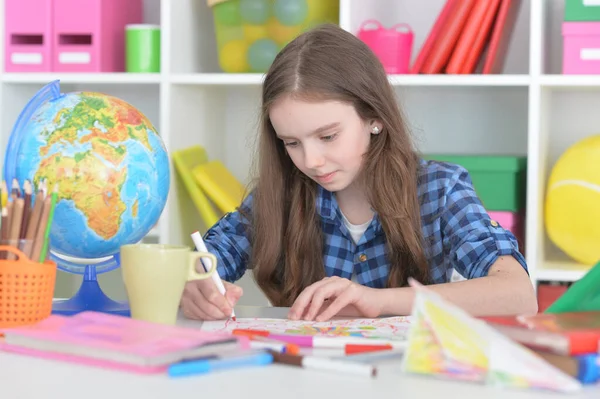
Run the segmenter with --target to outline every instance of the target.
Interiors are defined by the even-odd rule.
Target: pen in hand
[[[199,232],[195,231],[191,236],[196,248],[199,252],[208,252],[207,248]],[[211,277],[217,288],[222,295],[225,295],[225,288],[217,272],[214,272]],[[211,260],[206,258],[201,258],[201,263],[204,268],[207,273],[212,267]],[[234,309],[232,308],[231,318],[235,321],[236,320],[235,313]]]

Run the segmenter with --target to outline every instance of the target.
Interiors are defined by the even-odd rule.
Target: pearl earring
[[[373,126],[372,133],[374,134],[378,134],[380,130],[379,131],[379,127],[375,126],[374,128]]]

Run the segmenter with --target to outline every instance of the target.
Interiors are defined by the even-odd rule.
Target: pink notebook
[[[88,366],[104,368],[141,374],[153,374],[166,372],[168,366],[139,366],[104,360],[89,358],[82,356],[71,355],[39,350],[20,347],[7,344],[0,341],[0,351],[46,359],[80,364]]]
[[[155,367],[164,366],[188,358],[216,355],[224,351],[249,348],[247,339],[226,333],[209,332],[198,329],[164,325],[136,320],[123,316],[88,311],[71,316],[53,315],[33,325],[4,329],[5,344],[15,347],[69,356],[81,357],[142,367]]]

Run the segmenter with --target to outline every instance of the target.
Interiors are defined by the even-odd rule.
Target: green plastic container
[[[430,154],[424,157],[427,159],[436,160],[461,165],[468,171],[475,189],[483,204],[488,211],[503,211],[518,212],[526,207],[526,182],[527,158],[523,156],[463,155]]]
[[[149,24],[133,24],[126,26],[126,72],[137,73],[156,73],[160,72],[160,62],[161,46],[160,39],[161,35],[160,26]]]
[[[600,21],[600,3],[596,0],[565,0],[565,4],[564,21]]]

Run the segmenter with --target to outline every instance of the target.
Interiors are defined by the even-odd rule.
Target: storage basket
[[[17,256],[15,260],[0,259],[0,328],[5,328],[33,324],[48,317],[51,313],[56,279],[57,266],[55,262],[47,260],[43,263],[33,262],[21,251],[15,247],[6,245],[0,245],[0,255],[5,255],[9,252]]]
[[[213,13],[219,66],[225,72],[231,73],[266,72],[277,54],[284,46],[304,31],[323,23],[339,24],[339,0],[206,0]]]

